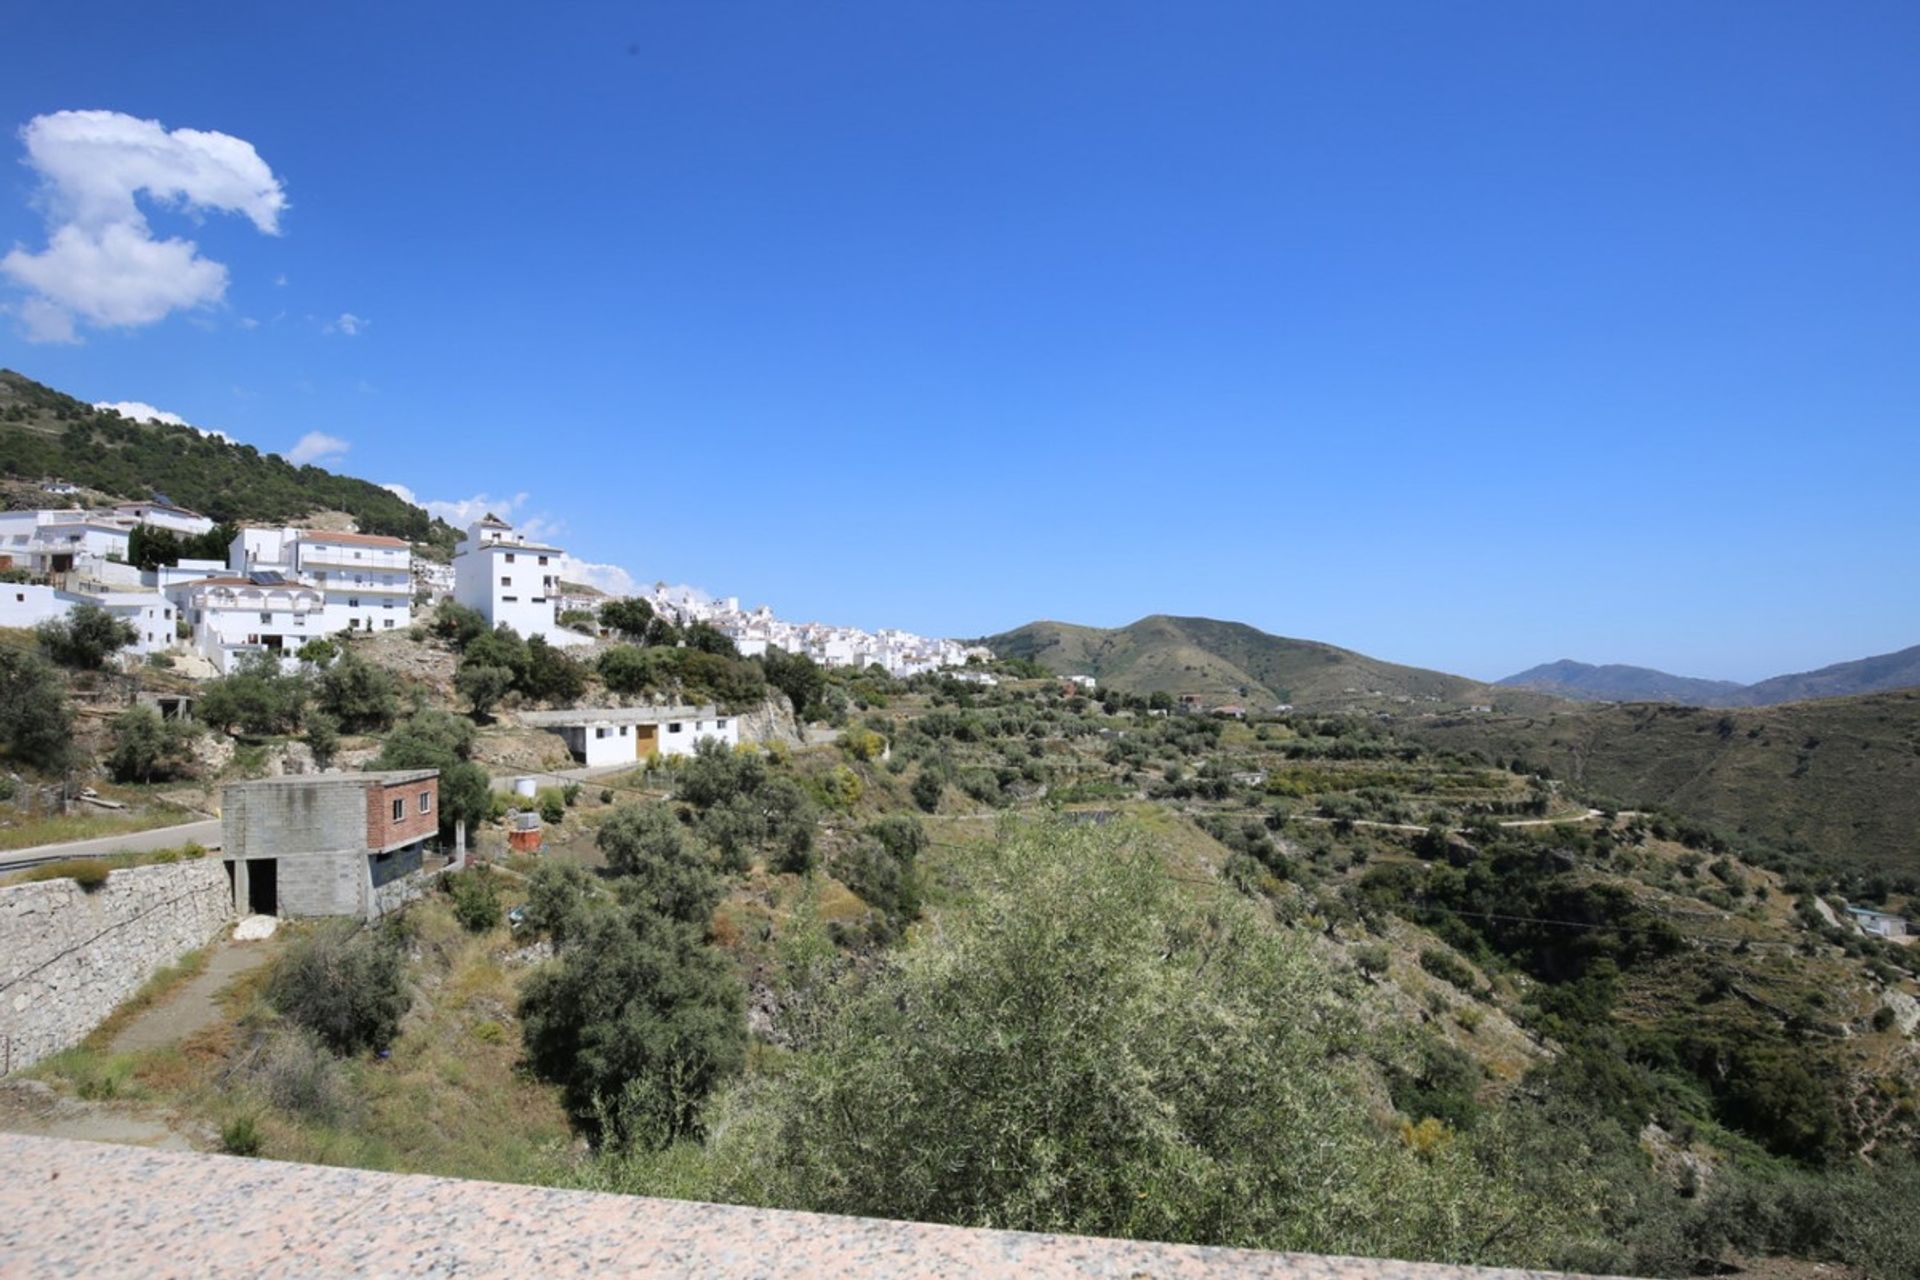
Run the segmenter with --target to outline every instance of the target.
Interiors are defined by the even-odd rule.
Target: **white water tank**
[[[520,797],[531,798],[535,796],[537,792],[536,780],[532,777],[520,777],[515,780],[513,787],[514,794]]]

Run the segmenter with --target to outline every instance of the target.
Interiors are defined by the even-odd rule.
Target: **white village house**
[[[720,713],[714,706],[581,708],[539,712],[521,712],[521,724],[554,732],[563,738],[576,761],[589,767],[643,761],[655,756],[691,756],[701,740],[713,740],[731,749],[741,741],[740,717]]]
[[[589,637],[560,628],[557,622],[560,568],[566,557],[562,549],[533,542],[490,513],[470,526],[466,538],[459,543],[454,556],[454,600],[481,613],[490,626],[508,625],[525,638],[539,636],[559,647],[589,643]]]

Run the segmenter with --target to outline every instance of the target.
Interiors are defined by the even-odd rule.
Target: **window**
[[[715,722],[715,728],[722,731],[726,730],[729,722],[725,719],[720,719]]]
[[[428,814],[431,810],[432,791],[422,791],[419,795],[418,802],[420,814]]]
[[[405,813],[405,802],[403,797],[399,798],[395,798],[392,802],[392,817],[395,822],[404,821]]]
[[[549,557],[542,555],[538,557],[537,562],[539,566],[546,566],[549,562]]]
[[[386,619],[383,626],[387,629],[391,629],[395,627],[395,621],[391,619]]]
[[[504,587],[508,587],[512,586],[512,579],[510,575],[502,575],[500,579],[500,585]]]
[[[680,722],[670,722],[667,727],[670,734],[678,734],[682,732],[683,727]]]
[[[609,735],[609,729],[605,727],[596,727],[595,734],[596,739],[606,739]]]
[[[502,596],[501,599],[503,603],[518,603],[518,596]]]
[[[260,622],[264,624],[270,624],[273,619],[273,614],[269,611],[264,611],[260,613]]]
[[[509,552],[504,555],[505,562],[510,564],[516,562],[516,557],[515,553]]]

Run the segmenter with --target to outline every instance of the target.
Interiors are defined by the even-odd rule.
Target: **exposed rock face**
[[[1920,1001],[1902,991],[1888,990],[1881,995],[1882,1003],[1893,1012],[1896,1026],[1901,1034],[1911,1036],[1920,1025]]]
[[[740,716],[740,739],[744,742],[754,742],[768,745],[778,742],[794,748],[805,744],[794,717],[791,705],[785,694],[774,691],[761,706]]]

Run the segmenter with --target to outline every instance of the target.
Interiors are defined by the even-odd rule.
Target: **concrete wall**
[[[234,915],[227,875],[218,859],[201,860],[117,870],[91,894],[70,880],[43,881],[0,888],[0,1070],[18,1070],[76,1044],[159,969],[209,942]]]
[[[296,785],[236,785],[225,790],[223,812],[223,855],[229,858],[275,857],[287,854],[369,849],[367,789],[380,790],[375,779],[362,775],[341,774],[338,779],[304,778]]]

